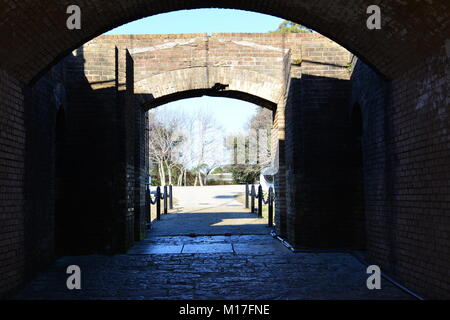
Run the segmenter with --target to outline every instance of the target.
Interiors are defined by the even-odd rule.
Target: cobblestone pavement
[[[260,219],[246,210],[240,209],[233,212],[223,206],[210,209],[200,208],[186,212],[163,215],[160,221],[156,221],[144,240],[138,243],[125,254],[108,256],[100,255],[61,257],[46,271],[40,274],[13,299],[184,299],[231,299],[235,300],[248,299],[410,299],[413,298],[386,280],[382,281],[382,290],[369,290],[366,285],[367,275],[365,266],[349,253],[294,253],[270,235],[264,219]],[[66,270],[69,265],[77,265],[81,268],[82,290],[68,290],[66,286],[67,275]]]
[[[17,299],[219,299],[396,299],[411,299],[411,297],[383,278],[381,290],[368,290],[366,286],[366,267],[349,253],[294,253],[282,246],[278,240],[267,236],[196,237],[155,237],[138,244],[129,254],[108,256],[94,255],[60,258],[47,271],[42,273],[14,298]],[[82,273],[82,289],[71,291],[66,288],[66,267],[74,264],[80,266]],[[155,245],[182,246],[192,248],[184,253],[170,253],[161,251],[150,254],[138,250]],[[200,247],[222,245],[222,249],[212,253],[201,252]]]

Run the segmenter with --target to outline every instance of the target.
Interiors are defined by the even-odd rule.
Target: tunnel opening
[[[286,127],[297,121],[309,125],[310,134],[297,126],[286,133],[286,152],[281,152],[280,157],[287,156],[285,181],[289,191],[285,204],[289,209],[281,220],[284,226],[280,232],[294,243],[328,248],[333,242],[334,231],[325,233],[338,218],[330,218],[334,205],[327,206],[326,212],[314,213],[321,199],[313,190],[323,190],[323,186],[312,183],[312,177],[305,173],[319,163],[344,163],[344,158],[335,159],[335,151],[330,147],[348,128],[338,128],[338,134],[324,134],[324,124],[315,122],[313,112],[325,114],[323,107],[328,102],[327,98],[316,94],[321,91],[311,83],[323,83],[325,91],[339,91],[340,99],[333,107],[345,106],[344,97],[351,91],[362,100],[361,106],[374,122],[365,123],[370,147],[369,166],[364,166],[360,151],[359,124],[352,129],[351,150],[354,173],[350,178],[350,187],[355,196],[350,201],[357,214],[350,219],[360,230],[367,219],[367,241],[363,240],[365,231],[352,231],[350,237],[359,248],[370,247],[370,256],[416,289],[436,297],[436,292],[445,293],[446,288],[434,288],[431,281],[425,280],[420,283],[414,280],[424,274],[431,275],[443,274],[447,267],[439,255],[445,255],[445,239],[439,234],[425,234],[430,243],[422,241],[424,233],[416,227],[410,232],[404,221],[411,221],[410,225],[421,225],[439,217],[441,211],[433,209],[446,204],[446,171],[442,169],[436,174],[423,144],[443,135],[442,122],[446,113],[434,114],[436,108],[426,108],[444,103],[438,93],[443,84],[435,82],[438,89],[430,96],[424,85],[432,78],[431,70],[444,80],[446,75],[438,70],[446,56],[442,46],[445,30],[432,23],[441,19],[427,19],[427,23],[421,24],[421,18],[409,23],[401,21],[387,25],[384,32],[368,34],[367,30],[355,28],[363,23],[365,5],[350,21],[345,16],[347,11],[343,4],[335,6],[341,15],[332,10],[326,12],[327,17],[315,20],[320,15],[309,10],[306,0],[293,10],[290,5],[264,8],[254,4],[245,5],[245,9],[273,13],[299,22],[306,11],[305,23],[330,36],[360,56],[372,69],[359,62],[356,68],[345,59],[334,65],[321,61],[309,61],[308,57],[296,57],[292,70],[312,72],[289,82],[291,95],[286,96],[294,104],[308,105],[305,111],[287,105]],[[90,129],[91,137],[78,135],[87,142],[84,147],[80,144],[73,148],[79,152],[86,148],[93,156],[93,160],[115,159],[115,163],[94,169],[83,159],[71,175],[95,177],[97,187],[85,186],[80,179],[77,185],[68,187],[70,191],[86,189],[82,194],[94,205],[86,213],[75,196],[69,203],[78,209],[70,209],[73,230],[80,230],[91,239],[74,244],[96,252],[124,252],[133,241],[140,238],[132,203],[143,205],[142,197],[133,197],[131,190],[142,189],[142,175],[134,180],[135,169],[129,160],[137,158],[130,147],[137,140],[129,133],[137,128],[132,122],[143,115],[140,110],[132,116],[127,111],[135,111],[126,91],[133,86],[131,78],[120,78],[127,73],[128,64],[124,67],[119,60],[127,55],[121,55],[114,63],[120,70],[107,69],[98,79],[83,77],[85,89],[89,89],[89,99],[77,96],[76,79],[68,78],[74,100],[71,104],[87,104],[76,120],[69,120],[66,126],[72,129],[77,121],[83,122],[83,128],[99,128],[100,138]],[[73,48],[112,26],[149,14],[160,13],[143,5],[143,11],[119,15],[111,14],[111,19],[68,37],[68,41],[57,41],[60,35],[49,33],[49,39],[29,36],[20,45],[17,37],[12,38],[11,51],[18,54],[12,58],[5,52],[5,86],[21,99],[20,88],[25,84],[36,84],[46,71]],[[335,70],[314,73],[313,65],[355,70],[351,79],[335,82],[329,80],[340,73]],[[398,252],[408,252],[421,262],[436,257],[436,267],[414,266]],[[301,150],[316,150],[314,145],[327,146],[329,157],[316,153],[315,158],[303,159]],[[443,31],[428,39],[416,39],[410,35],[434,26]],[[446,12],[444,5],[438,10],[429,3],[415,6],[437,18],[440,12]],[[312,170],[323,181],[329,181],[339,165],[323,170]],[[49,54],[41,54],[42,61],[36,63],[30,50],[23,50],[26,46],[39,48],[39,52],[48,52],[47,47],[56,48]],[[412,127],[420,127],[421,137],[415,139],[405,127],[410,120]],[[436,189],[422,185],[421,179],[429,176],[433,172]],[[340,117],[336,111],[325,120],[328,125]],[[331,181],[327,188],[327,199],[337,199],[330,191],[335,181]],[[321,233],[328,241],[318,243],[312,235]],[[349,21],[338,33],[335,27],[341,20]],[[421,185],[416,190],[426,190],[416,194],[407,185]],[[447,150],[439,144],[436,152],[446,155]],[[169,4],[163,11],[177,9],[180,5]],[[412,209],[411,202],[416,203],[416,196],[424,201]],[[359,210],[360,200],[366,198],[364,211]],[[400,36],[396,31],[399,24],[406,27]],[[312,227],[299,234],[296,230],[306,225]],[[21,265],[25,259],[20,258],[9,266]],[[388,14],[395,12],[395,6],[387,7]],[[308,96],[304,88],[312,89],[314,95]],[[409,159],[416,159],[421,165],[412,165]],[[358,118],[354,112],[352,123],[358,124]],[[26,262],[31,265],[36,259],[27,253],[31,258]],[[361,169],[368,179],[360,179]],[[424,167],[413,173],[411,167]],[[25,86],[24,95],[33,89]],[[110,100],[106,105],[101,102],[105,97]],[[26,209],[36,216],[33,207]],[[431,124],[425,129],[421,122]],[[347,199],[343,197],[339,204],[344,204]],[[292,88],[298,91],[298,95],[292,94]],[[107,148],[99,148],[106,141]],[[108,216],[108,212],[122,212]],[[437,167],[446,167],[438,161]],[[34,40],[44,40],[38,45]],[[397,35],[389,38],[385,34]]]

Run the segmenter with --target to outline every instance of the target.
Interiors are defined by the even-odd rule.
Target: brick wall
[[[448,67],[448,57],[443,49],[408,70],[395,70],[396,78],[386,80],[359,61],[351,78],[347,69],[351,54],[327,39],[316,35],[294,36],[302,38],[300,47],[289,36],[255,36],[252,42],[276,44],[291,49],[292,58],[302,63],[291,66],[289,91],[285,101],[276,103],[285,110],[286,127],[283,152],[288,164],[286,178],[288,212],[277,221],[288,238],[294,246],[331,247],[361,246],[361,228],[365,217],[369,258],[412,289],[430,298],[449,296],[449,177]],[[62,96],[57,84],[62,81],[63,72],[58,65],[31,88],[27,88],[4,71],[0,71],[0,178],[1,182],[0,233],[0,296],[18,287],[25,279],[51,260],[54,246],[53,216],[65,232],[61,240],[64,244],[62,253],[111,252],[124,251],[134,239],[139,239],[143,229],[145,200],[143,196],[146,163],[142,159],[142,121],[145,117],[130,97],[130,76],[124,47],[117,49],[113,38],[98,46],[85,46],[74,55],[70,55],[64,62],[67,74],[64,84],[68,99],[64,106],[66,122],[64,169],[60,178],[55,170],[55,120]],[[357,202],[352,202],[352,196],[361,197],[361,190],[350,185],[353,181],[348,176],[357,177],[355,170],[356,149],[352,142],[351,119],[356,104],[361,108],[363,126],[364,208]],[[249,35],[222,35],[224,41],[248,41]],[[62,208],[55,204],[55,185],[64,189],[61,197]],[[67,213],[62,220],[57,218],[60,211]]]
[[[83,23],[82,30],[68,31],[65,27],[67,3],[59,1],[45,2],[10,0],[1,4],[0,20],[5,22],[0,27],[1,34],[10,35],[1,39],[1,47],[9,49],[0,51],[0,59],[9,73],[25,83],[40,77],[44,69],[81,44],[106,31],[113,27],[145,17],[166,12],[194,8],[213,7],[232,8],[264,13],[301,23],[331,37],[347,48],[368,60],[384,74],[393,77],[408,69],[432,52],[448,38],[447,25],[450,9],[449,1],[416,1],[406,4],[404,0],[376,1],[381,7],[383,14],[383,31],[372,31],[365,28],[367,6],[374,4],[373,0],[335,1],[324,0],[308,1],[296,1],[284,0],[263,2],[254,0],[244,1],[231,0],[187,1],[176,1],[142,0],[111,2],[100,0],[87,0],[82,3]],[[421,37],[416,35],[427,34],[433,30],[429,37]]]
[[[364,123],[363,143],[364,147],[365,206],[367,222],[368,252],[371,260],[412,289],[430,298],[450,298],[449,268],[450,264],[449,236],[450,232],[450,192],[449,188],[450,168],[448,160],[450,156],[449,133],[448,87],[449,79],[448,68],[442,67],[448,65],[449,59],[442,46],[440,53],[430,57],[401,76],[392,80],[385,80],[359,61],[352,75],[353,93],[352,102],[361,106]]]
[[[351,59],[351,55],[348,51],[326,38],[315,35],[307,35],[302,38],[301,46],[292,46],[292,67],[290,71],[291,77],[285,104],[286,134],[285,142],[286,172],[286,204],[287,208],[286,225],[286,235],[291,244],[296,248],[306,247],[333,248],[358,246],[353,236],[352,220],[349,209],[349,201],[352,196],[347,193],[347,183],[350,171],[347,158],[349,121],[347,113],[348,98],[350,90],[349,72],[347,67]]]
[[[38,271],[48,266],[54,256],[55,234],[55,144],[56,134],[55,129],[57,108],[62,107],[65,99],[63,86],[64,74],[62,66],[57,65],[32,87],[23,86],[5,73],[1,73],[1,124],[0,128],[1,140],[0,172],[2,190],[1,191],[0,237],[1,241],[0,280],[0,297],[22,285],[25,280],[29,279]]]
[[[25,195],[26,199],[25,232],[25,248],[27,260],[27,274],[31,274],[48,266],[54,256],[55,242],[55,193],[56,173],[55,169],[56,135],[56,120],[57,110],[65,108],[64,71],[60,63],[43,77],[31,88],[26,90],[25,108],[27,141],[26,142],[26,184]]]
[[[25,243],[24,227],[25,185],[25,143],[26,139],[24,107],[24,98],[21,84],[5,72],[0,69],[0,195],[0,297],[18,287],[24,279],[25,261],[25,253],[24,249]]]

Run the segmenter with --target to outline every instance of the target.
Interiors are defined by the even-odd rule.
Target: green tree
[[[313,30],[299,24],[290,21],[284,20],[279,26],[277,30],[271,32],[274,33],[309,33],[313,32]]]
[[[234,184],[253,184],[258,179],[260,172],[260,166],[256,165],[235,164],[230,166],[230,170],[232,174]]]

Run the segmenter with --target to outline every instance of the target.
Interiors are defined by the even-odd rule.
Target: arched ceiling
[[[392,0],[388,1],[374,0],[281,0],[274,1],[260,0],[239,1],[235,0],[169,0],[165,1],[147,0],[85,0],[78,3],[82,11],[82,30],[70,30],[66,29],[67,7],[78,1],[44,0],[0,0],[0,68],[25,83],[35,80],[53,64],[73,50],[94,37],[122,24],[151,15],[183,9],[204,8],[215,7],[241,9],[273,15],[304,24],[330,38],[354,53],[387,77],[393,77],[405,71],[445,45],[450,36],[450,0]],[[380,5],[382,12],[382,30],[368,30],[366,26],[368,15],[366,11],[368,6],[375,4]]]

